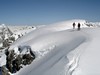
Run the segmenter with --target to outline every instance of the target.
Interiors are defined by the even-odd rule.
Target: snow
[[[54,33],[50,36],[47,35],[46,38],[44,35],[44,41],[43,39],[40,41],[38,38],[38,43],[36,40],[37,44],[39,44],[40,46],[41,42],[45,45],[42,46],[44,47],[40,47],[39,45],[39,50],[40,48],[45,49],[43,48],[48,47],[48,42],[47,45],[45,44],[44,43],[48,41],[48,40],[51,41],[53,40],[53,42],[50,42],[51,44],[56,46],[53,50],[48,53],[42,58],[38,59],[40,60],[34,61],[30,66],[29,64],[30,67],[28,68],[28,67],[23,69],[23,71],[19,72],[18,75],[25,75],[26,74],[27,75],[28,74],[28,70],[30,73],[30,75],[38,75],[43,74],[42,72],[46,71],[44,70],[51,68],[49,67],[56,63],[58,62],[56,61],[58,61],[66,54],[71,50],[72,50],[82,43],[85,39],[83,35],[78,35],[79,34],[75,35],[77,34],[70,32],[64,31],[63,32],[55,33],[54,35]],[[32,74],[28,69],[30,68],[31,66]],[[35,46],[36,50],[38,48],[36,44]],[[82,34],[80,32],[76,31],[76,33],[79,32],[77,33]],[[57,39],[54,37],[59,37]],[[23,72],[25,69],[26,71],[23,73]],[[72,37],[73,34],[74,37]],[[32,48],[34,46],[33,44]]]
[[[100,22],[86,22],[88,23],[84,23],[87,24],[88,26],[99,27],[100,27]]]
[[[5,24],[2,24],[0,25],[0,67],[6,64],[6,55],[4,54],[4,52],[6,48],[4,49],[3,48],[5,48],[3,47],[3,41],[5,41],[3,40],[4,38],[5,40],[8,39],[10,37],[14,36],[16,41],[18,39],[18,35],[24,35],[36,29],[36,27],[35,26],[6,26]],[[14,49],[15,50],[16,54],[19,54],[19,52],[18,49],[17,49],[18,47],[16,47]],[[8,35],[8,34],[11,34],[13,32],[13,35]],[[10,31],[10,30],[12,30]],[[11,32],[12,31],[12,32]],[[11,42],[11,41],[10,41]]]
[[[2,66],[6,64],[6,60],[4,59],[6,59],[6,55],[5,54],[2,54],[1,58],[0,56],[0,66]],[[1,54],[0,53],[0,55],[1,55]]]
[[[22,44],[23,45],[24,44],[28,44],[26,43],[30,44],[27,42],[31,41],[33,44],[33,39],[34,41],[38,38],[42,39],[42,36],[48,35],[56,32],[60,33],[59,32],[59,31],[63,31],[67,29],[72,29],[72,25],[74,21],[76,24],[80,22],[82,25],[82,27],[87,27],[85,24],[84,26],[85,20],[68,20],[70,21],[66,21],[58,23],[53,24],[46,26],[40,27],[42,28],[37,29],[34,31],[30,32],[30,33],[25,35],[25,36],[18,40],[14,43],[13,44],[10,48],[10,49],[14,49],[13,48]],[[20,40],[21,40],[21,41],[20,42]],[[40,45],[39,44],[39,46],[40,46]]]
[[[14,33],[13,36],[15,36],[15,39],[19,38],[18,37],[18,35],[22,36],[25,35],[30,32],[36,29],[36,27],[34,26],[8,26],[10,30]]]
[[[71,20],[67,21],[56,23],[50,25],[44,26],[39,28],[34,31],[29,32],[29,33],[17,40],[10,46],[9,50],[10,50],[14,49],[16,52],[17,53],[19,45],[21,47],[23,47],[22,54],[25,54],[27,50],[26,47],[29,46],[36,55],[36,59],[29,65],[25,66],[16,73],[12,75],[100,75],[100,58],[99,60],[100,54],[100,48],[99,44],[100,40],[99,41],[100,35],[100,28],[95,24],[93,24],[97,26],[89,27],[86,25],[87,21],[83,20]],[[79,31],[77,31],[77,25],[75,30],[73,30],[72,25],[74,21],[76,24],[76,26],[79,22],[81,25],[81,30]]]
[[[99,69],[100,71],[100,59],[98,59],[100,56],[99,52],[100,54],[100,48],[99,44],[100,42],[99,37],[100,39],[99,31],[100,33],[100,28],[95,28],[97,29],[92,29],[88,30],[88,32],[85,30],[83,31],[89,33],[90,37],[91,36],[90,38],[88,47],[86,48],[80,58],[79,65],[79,66],[75,71],[73,74],[74,75],[78,75],[76,74],[81,75],[85,75],[83,74],[88,75],[99,75],[100,73]]]
[[[67,54],[78,46],[83,42],[85,41],[86,37],[84,34],[85,33],[82,33],[76,30],[69,30],[67,29],[72,29],[72,23],[74,22],[76,23],[81,22],[81,24],[84,24],[85,22],[85,20],[73,20],[71,21],[61,22],[60,24],[58,23],[47,26],[45,26],[29,33],[30,34],[27,34],[23,37],[21,38],[11,45],[10,49],[11,51],[14,47],[19,46],[23,47],[24,46],[31,46],[32,50],[36,52],[37,53],[37,57],[38,57],[31,65],[27,66],[26,67],[22,69],[17,73],[15,73],[19,75],[23,75],[27,74],[26,75],[30,72],[30,75],[34,75],[33,74],[37,75],[42,74],[49,75],[50,71],[55,71],[54,74],[56,75],[60,74],[61,71],[60,70],[64,70],[64,66],[66,65],[63,63],[62,64],[63,66],[62,67],[63,69],[59,69],[59,70],[59,72],[56,71],[58,71],[58,70],[54,70],[50,69],[50,65],[51,66],[56,63],[58,62],[56,61],[62,62],[62,61],[59,60],[63,58],[67,55],[65,54]],[[85,24],[83,27],[87,27]],[[68,62],[68,59],[65,60]],[[46,73],[45,70],[48,70]],[[31,72],[29,71],[32,71],[32,74]],[[24,49],[23,52],[25,51]],[[47,60],[50,59],[52,60]],[[58,64],[60,64],[59,62]],[[44,66],[45,64],[45,68]]]

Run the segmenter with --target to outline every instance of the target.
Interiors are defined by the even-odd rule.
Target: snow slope
[[[92,29],[84,29],[83,31],[89,34],[89,38],[90,37],[88,46],[85,50],[83,47],[84,51],[81,56],[78,64],[80,65],[78,66],[73,74],[74,75],[100,75],[100,58],[99,60],[100,54],[100,45],[99,47],[100,43],[100,33],[99,35],[100,31],[100,28],[96,28]]]
[[[59,22],[61,23],[56,23],[49,25],[39,28],[34,31],[30,32],[30,33],[25,35],[25,36],[18,40],[14,43],[13,42],[12,46],[9,48],[12,49],[17,46],[21,45],[29,43],[28,44],[30,43],[27,42],[31,41],[32,43],[34,42],[30,40],[34,40],[40,37],[41,39],[41,36],[48,35],[55,32],[63,31],[68,29],[72,29],[72,25],[74,21],[77,25],[77,23],[81,23],[82,28],[83,27],[87,27],[85,24],[86,21],[84,20],[68,20],[70,21]],[[21,41],[20,42],[20,40],[21,40]]]
[[[82,24],[86,23],[85,22],[85,20],[72,20],[70,21],[69,21],[58,23],[43,27],[34,31],[33,31],[25,36],[18,40],[14,43],[11,45],[10,50],[16,47],[17,46],[31,46],[32,50],[36,52],[39,58],[38,58],[29,66],[22,69],[17,73],[19,74],[18,75],[28,74],[28,72],[32,71],[33,72],[29,74],[32,75],[35,74],[35,75],[44,74],[45,72],[44,72],[45,70],[51,68],[49,67],[56,63],[67,54],[79,45],[80,45],[80,43],[84,42],[86,38],[84,37],[85,35],[80,32],[75,30],[76,31],[72,30],[65,30],[68,29],[72,29],[72,23],[74,22],[78,23],[79,22]],[[49,63],[46,63],[44,62],[49,61]],[[41,63],[42,65],[39,67],[38,67]],[[86,27],[85,25],[82,27]],[[45,67],[42,66],[46,65],[45,66]],[[26,71],[24,72],[24,69]],[[52,59],[50,60],[47,59]],[[22,72],[21,70],[22,70],[23,70]],[[34,73],[33,71],[34,69]],[[46,74],[47,73],[48,73],[47,71]],[[68,63],[68,60],[67,61]]]
[[[85,24],[86,21],[84,20],[72,20],[64,22],[58,23],[57,23],[47,26],[45,26],[29,33],[24,36],[11,45],[10,50],[18,46],[22,46],[22,47],[26,46],[30,46],[35,53],[36,51],[37,57],[31,64],[26,66],[16,73],[13,75],[99,75],[100,73],[100,59],[97,57],[100,57],[99,51],[100,49],[99,45],[100,39],[99,41],[100,35],[99,36],[100,30],[100,28],[84,28],[80,30],[82,31],[72,30],[72,23],[74,22],[78,23],[79,22],[81,23],[83,27],[87,27]]]
[[[45,56],[44,56],[38,60],[38,59],[33,62],[32,64],[27,67],[26,66],[23,70],[22,68],[22,71],[18,72],[18,75],[28,75],[29,72],[30,74],[31,75],[41,75],[39,74],[43,75],[46,70],[48,70],[54,65],[63,57],[68,53],[79,45],[83,42],[85,41],[85,37],[82,35],[84,34],[80,35],[76,34],[72,32],[63,31],[65,32],[54,33],[56,34],[53,33],[52,35],[48,36],[48,34],[45,38],[45,36],[43,37],[44,39],[39,40],[41,38],[38,39],[38,41],[34,42],[37,43],[32,46],[33,47],[36,49],[38,50],[41,48],[42,49],[48,49],[46,48],[53,45],[56,47],[52,50],[48,52],[50,53],[45,54]],[[76,31],[76,33],[82,34],[80,32]],[[57,39],[54,37],[58,37]],[[39,45],[43,45],[42,47]],[[37,49],[37,45],[39,48]],[[71,36],[73,35],[74,37]],[[33,72],[30,72],[31,71]]]

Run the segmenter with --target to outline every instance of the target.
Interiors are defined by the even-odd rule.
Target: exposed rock
[[[7,72],[14,73],[15,73],[21,69],[22,67],[22,65],[27,65],[31,64],[31,63],[35,58],[35,54],[32,52],[30,47],[28,49],[27,47],[27,51],[26,54],[20,54],[22,53],[19,54],[15,53],[15,51],[14,50],[8,51],[8,48],[5,52],[6,56],[6,67],[3,67],[3,74],[6,75],[5,68],[7,69]],[[18,47],[18,49],[19,49],[19,48]],[[21,48],[20,47],[20,49],[21,49]]]

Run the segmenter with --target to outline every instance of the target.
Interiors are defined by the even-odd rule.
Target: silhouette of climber
[[[75,25],[76,25],[74,21],[73,25],[73,29],[75,29]]]
[[[79,22],[78,24],[78,30],[80,30],[80,26],[81,26]]]

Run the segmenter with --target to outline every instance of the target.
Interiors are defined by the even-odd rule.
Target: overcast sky
[[[21,24],[30,24],[28,25],[35,24],[48,24],[56,22],[68,20],[73,19],[85,19],[91,21],[100,21],[100,0],[0,0],[0,25],[1,23],[8,24],[12,24],[12,25],[16,24],[20,25]]]

